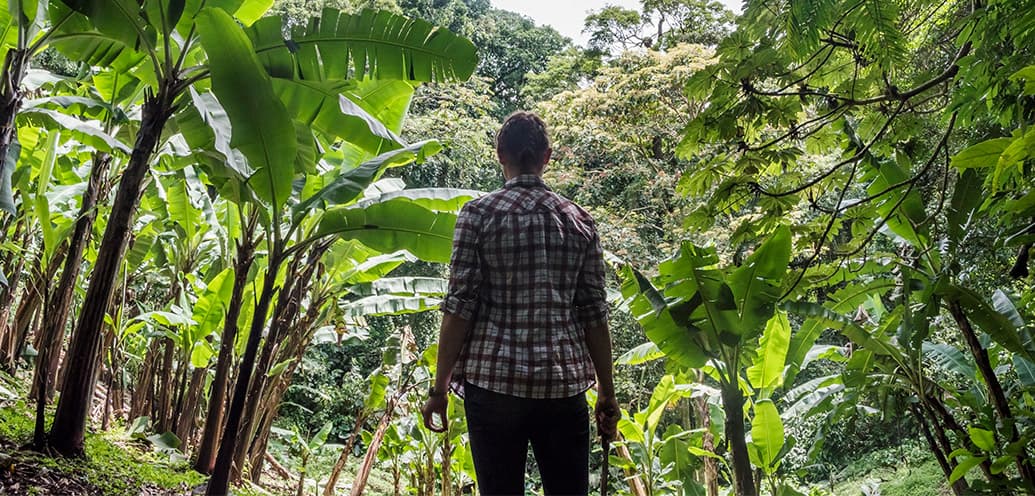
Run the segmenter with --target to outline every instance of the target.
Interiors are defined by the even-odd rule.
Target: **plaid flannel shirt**
[[[578,206],[552,192],[537,175],[522,175],[508,181],[504,188],[465,205],[457,218],[448,292],[441,304],[442,311],[474,322],[453,372],[451,388],[462,396],[464,381],[498,393],[527,398],[565,398],[581,393],[593,385],[595,376],[584,333],[606,324],[608,308],[604,286],[605,274],[602,250],[592,217]]]

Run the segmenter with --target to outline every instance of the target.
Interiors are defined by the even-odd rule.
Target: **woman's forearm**
[[[599,393],[608,396],[614,396],[612,352],[612,346],[610,333],[606,323],[600,326],[586,329],[586,341],[590,356],[592,362],[597,376]]]

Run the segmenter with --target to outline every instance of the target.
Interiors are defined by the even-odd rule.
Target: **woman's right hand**
[[[607,441],[611,441],[615,439],[617,432],[617,425],[618,421],[621,417],[621,411],[618,403],[615,397],[612,395],[599,394],[595,406],[595,417],[598,431],[601,437]]]

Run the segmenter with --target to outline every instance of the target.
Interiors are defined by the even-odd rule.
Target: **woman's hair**
[[[536,172],[543,163],[543,158],[550,147],[550,143],[545,124],[541,118],[532,112],[522,111],[516,111],[506,118],[496,137],[496,147],[498,152],[512,161],[512,165],[523,172]]]

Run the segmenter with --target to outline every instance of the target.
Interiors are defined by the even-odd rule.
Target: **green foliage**
[[[86,441],[86,457],[82,459],[66,459],[35,455],[31,455],[16,462],[39,464],[66,474],[70,477],[74,474],[91,484],[106,496],[125,496],[136,495],[147,490],[189,491],[205,482],[205,476],[191,470],[186,462],[170,462],[167,455],[148,451],[148,445],[139,445],[117,433],[109,432],[88,435]],[[23,402],[12,405],[5,405],[0,411],[0,439],[9,442],[22,443],[31,438],[33,426],[31,408]]]

